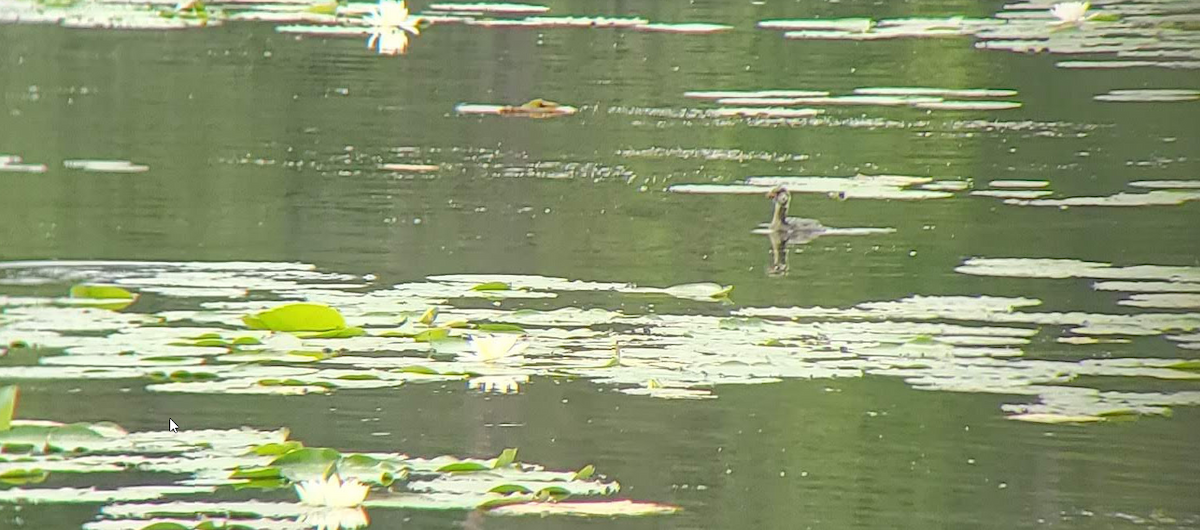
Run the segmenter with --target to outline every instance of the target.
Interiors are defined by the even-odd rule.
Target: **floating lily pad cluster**
[[[0,368],[0,380],[142,378],[150,391],[237,394],[315,394],[431,382],[460,384],[484,392],[513,392],[546,378],[586,379],[624,393],[665,398],[703,399],[718,396],[721,385],[766,383],[790,379],[858,377],[868,374],[902,377],[916,388],[1021,395],[1035,400],[1006,407],[1017,419],[1110,414],[1164,414],[1174,405],[1200,404],[1198,392],[1110,392],[1078,385],[1085,376],[1126,377],[1131,381],[1200,379],[1200,373],[1186,359],[1134,356],[1088,359],[1093,346],[1166,339],[1182,353],[1197,349],[1200,314],[1193,311],[1200,273],[1195,267],[1115,266],[1066,260],[975,259],[963,263],[960,274],[1106,279],[1097,289],[1131,292],[1122,312],[1039,312],[1040,299],[967,296],[920,296],[861,304],[848,308],[761,308],[726,305],[731,289],[713,283],[663,288],[518,275],[448,275],[389,286],[376,286],[299,264],[105,263],[4,264],[4,274],[27,279],[45,275],[87,276],[110,285],[140,287],[142,297],[155,296],[160,311],[140,314],[136,303],[121,311],[71,305],[54,298],[14,297],[0,299],[0,341],[35,350]],[[1047,335],[1063,350],[1086,360],[1037,360],[1025,358],[1027,346]],[[656,302],[656,311],[617,311],[578,302],[598,297],[619,299],[629,309]],[[706,314],[666,312],[664,298],[675,304],[708,304]],[[247,298],[230,298],[223,289],[234,277],[252,287]],[[556,310],[522,309],[524,299],[562,299]],[[497,305],[484,309],[470,299],[493,301]],[[490,341],[486,352],[469,340]]]
[[[0,387],[0,445],[6,457],[0,463],[0,503],[100,504],[98,519],[83,526],[90,529],[311,528],[316,520],[340,520],[327,528],[355,528],[366,525],[366,509],[482,509],[494,514],[557,513],[580,515],[648,515],[674,512],[677,507],[609,498],[620,490],[618,483],[601,478],[590,465],[576,471],[553,471],[517,460],[517,449],[507,449],[495,458],[464,459],[448,456],[426,459],[395,453],[344,453],[331,448],[305,447],[301,442],[288,439],[288,429],[269,431],[250,429],[129,432],[112,423],[79,423],[66,425],[45,421],[12,419],[16,402],[16,386]],[[370,491],[351,506],[324,506],[282,501],[274,490],[289,490],[296,484],[317,484],[331,476],[365,485]],[[120,486],[105,488],[72,488],[70,476],[85,475],[121,475]],[[522,506],[544,503],[563,504],[555,507]]]
[[[1088,6],[1081,2],[1064,2],[1080,13],[1066,14],[1073,9],[1051,10],[1048,3],[1024,2],[1005,5],[995,18],[970,18],[966,17],[873,19],[867,18],[765,20],[758,23],[759,28],[782,32],[787,39],[869,41],[908,38],[941,38],[974,37],[976,48],[1024,53],[1089,54],[1104,57],[1059,61],[1056,66],[1066,68],[1105,68],[1158,67],[1176,69],[1200,69],[1200,46],[1196,38],[1198,7],[1194,4],[1174,2],[1132,2],[1108,3],[1088,14]]]
[[[944,199],[958,196],[964,192],[971,196],[1003,199],[1004,204],[1019,206],[1086,207],[1173,206],[1200,199],[1200,184],[1192,180],[1135,181],[1128,184],[1134,191],[1122,191],[1106,196],[1087,196],[1054,198],[1052,190],[1044,189],[1051,183],[1038,180],[996,180],[988,182],[986,187],[974,189],[975,183],[970,179],[937,179],[927,176],[883,175],[859,175],[849,177],[811,176],[752,176],[739,183],[715,183],[675,184],[667,189],[672,192],[694,194],[764,194],[774,186],[783,186],[793,193],[813,193],[830,195],[845,199],[910,200]]]
[[[149,170],[149,166],[122,160],[94,160],[83,159],[79,160],[63,160],[63,166],[68,169],[106,173],[141,173]],[[44,173],[49,169],[46,164],[24,162],[21,156],[0,154],[0,172]],[[5,6],[0,5],[1,10]]]

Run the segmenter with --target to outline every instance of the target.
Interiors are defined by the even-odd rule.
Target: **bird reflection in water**
[[[790,194],[784,186],[776,186],[766,196],[772,201],[773,209],[771,220],[765,227],[760,226],[756,233],[765,233],[768,237],[771,245],[772,263],[767,269],[767,275],[772,276],[781,276],[786,275],[788,270],[787,257],[787,246],[806,244],[826,233],[829,229],[816,220],[787,216],[790,199]]]

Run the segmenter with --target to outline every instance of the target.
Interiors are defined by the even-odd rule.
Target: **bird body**
[[[814,219],[787,217],[790,194],[784,186],[777,186],[768,193],[768,197],[773,201],[773,213],[768,228],[771,232],[781,235],[784,239],[793,240],[800,239],[809,241],[827,230],[820,222]]]

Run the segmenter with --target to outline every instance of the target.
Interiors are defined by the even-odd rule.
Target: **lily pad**
[[[346,323],[343,316],[335,309],[326,305],[310,303],[296,303],[281,306],[270,310],[243,317],[245,324],[252,329],[293,332],[298,331],[321,332],[346,329]]]

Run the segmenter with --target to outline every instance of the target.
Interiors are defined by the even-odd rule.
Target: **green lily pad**
[[[252,449],[253,454],[264,456],[280,456],[293,451],[303,448],[303,443],[296,441],[286,441],[279,443],[268,443],[257,446]]]
[[[525,328],[517,324],[503,323],[480,323],[475,325],[475,329],[482,331],[493,332],[498,332],[502,333],[507,332],[512,332],[521,333],[525,331]]]
[[[97,299],[132,299],[136,296],[131,292],[123,288],[115,286],[101,285],[78,284],[70,287],[69,296],[72,298]]]
[[[0,482],[17,485],[24,484],[34,484],[43,482],[48,478],[49,472],[37,468],[23,469],[10,469],[0,474]]]
[[[496,459],[495,463],[493,464],[493,468],[496,469],[506,467],[512,464],[516,461],[518,448],[505,448],[502,452]]]
[[[595,469],[594,465],[589,464],[585,466],[575,473],[571,480],[588,480],[594,475]]]
[[[282,477],[280,468],[272,466],[243,469],[237,469],[228,477],[232,479],[248,479],[253,480],[274,479],[278,479]]]
[[[487,490],[491,493],[498,493],[503,495],[520,494],[530,494],[534,492],[526,487],[516,484],[503,484]]]
[[[306,303],[295,303],[278,307],[252,315],[243,317],[243,322],[252,329],[295,332],[302,331],[322,332],[342,329],[347,327],[343,316],[336,309],[322,304]]]
[[[437,307],[430,307],[424,311],[417,321],[419,323],[428,326],[432,325],[436,319],[439,311]]]
[[[341,458],[341,454],[336,450],[328,448],[302,448],[287,453],[273,460],[269,466],[279,468],[281,474],[293,480],[325,476],[328,470]]]
[[[439,467],[436,471],[444,473],[461,473],[485,471],[493,469],[485,465],[477,462],[456,462]]]
[[[158,522],[147,525],[141,528],[141,530],[192,530],[192,529],[182,524],[171,522]]]
[[[511,290],[511,286],[509,283],[497,281],[481,283],[471,287],[471,291],[492,291]]]
[[[424,342],[428,343],[447,339],[450,335],[450,330],[445,328],[435,328],[423,331],[415,335],[413,338],[415,342]]]
[[[135,301],[136,295],[121,287],[104,285],[77,284],[71,287],[69,293],[70,298],[80,300],[97,300],[104,301],[95,304],[89,303],[84,305],[104,309],[119,310],[129,306]]]
[[[348,327],[346,328],[337,329],[321,332],[308,332],[298,333],[297,335],[302,338],[332,339],[339,338],[351,338],[366,335],[366,331],[360,327]]]
[[[0,431],[8,431],[11,427],[11,421],[14,417],[16,402],[18,395],[18,387],[14,385],[8,386],[0,387]]]

